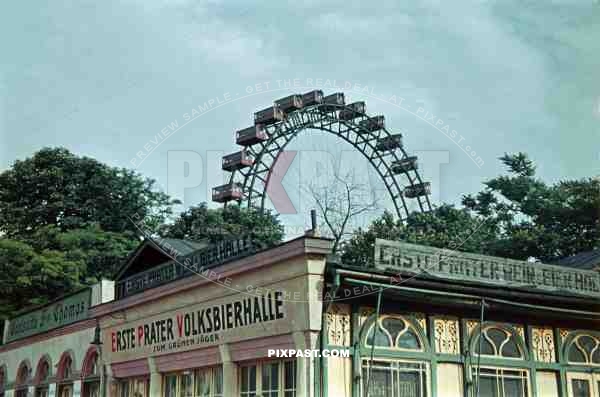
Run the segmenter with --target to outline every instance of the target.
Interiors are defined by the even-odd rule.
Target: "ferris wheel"
[[[417,156],[409,155],[404,148],[402,134],[389,132],[385,125],[385,117],[381,115],[370,116],[366,112],[366,105],[364,100],[346,104],[344,93],[338,92],[325,96],[321,90],[315,90],[302,94],[295,94],[275,101],[272,106],[254,113],[254,125],[236,132],[236,143],[242,147],[240,151],[224,156],[222,160],[222,170],[230,172],[229,183],[212,188],[212,201],[225,204],[235,202],[243,206],[264,211],[267,197],[267,188],[274,166],[287,146],[301,132],[308,129],[317,129],[331,134],[348,143],[364,157],[376,172],[389,194],[396,214],[402,221],[408,217],[410,208],[415,208],[423,213],[431,210],[430,198],[431,186],[429,182],[423,182],[419,174]],[[416,205],[408,203],[412,199]]]

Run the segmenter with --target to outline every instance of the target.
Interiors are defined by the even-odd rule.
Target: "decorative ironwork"
[[[294,95],[278,100],[270,107],[255,113],[255,126],[244,129],[237,132],[236,142],[245,147],[247,155],[253,159],[253,164],[246,166],[232,169],[229,182],[213,193],[213,200],[221,203],[235,202],[242,205],[264,211],[267,194],[266,189],[272,170],[279,156],[290,142],[304,129],[316,129],[333,134],[350,144],[364,156],[375,170],[389,193],[396,213],[400,219],[406,219],[409,213],[408,200],[415,200],[419,211],[426,212],[431,210],[428,184],[423,182],[417,170],[416,157],[408,155],[403,146],[400,134],[391,134],[385,127],[384,116],[370,116],[365,113],[364,101],[346,105],[343,93],[336,93],[326,96],[319,89],[302,95]],[[239,187],[239,191],[234,192],[232,187]]]
[[[366,307],[360,307],[358,313],[359,327],[363,327],[362,326],[367,320],[369,316],[375,313],[375,309],[372,307],[364,306]]]
[[[451,354],[459,354],[460,348],[459,327],[457,318],[435,318],[434,323],[435,343],[436,353]]]
[[[423,313],[411,312],[413,313],[407,313],[412,316],[413,316],[416,321],[419,325],[425,334],[426,332],[427,334],[427,319],[425,314]]]
[[[332,304],[326,316],[327,322],[328,338],[329,344],[340,346],[350,346],[350,306],[345,304]]]
[[[532,328],[532,346],[535,360],[540,362],[551,363],[555,362],[555,353],[554,336],[552,328]]]

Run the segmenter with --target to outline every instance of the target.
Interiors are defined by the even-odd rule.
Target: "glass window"
[[[63,369],[62,379],[67,379],[71,378],[72,374],[72,360],[70,356],[68,356],[64,358],[65,361]]]
[[[67,385],[62,385],[59,387],[58,394],[59,397],[72,397],[73,393],[71,392],[73,391],[71,383]]]
[[[374,360],[371,364],[370,360],[364,360],[362,366],[363,396],[376,397],[423,397],[427,396],[427,382],[428,367],[426,363],[420,362]]]
[[[519,347],[514,335],[507,330],[494,326],[488,326],[483,329],[481,333],[481,355],[496,356],[507,358],[524,358],[524,354]],[[480,336],[478,332],[475,335],[474,347],[475,355],[479,353]]]
[[[96,353],[93,357],[91,364],[90,375],[90,376],[99,374],[98,369],[98,356]]]
[[[167,397],[176,397],[177,385],[177,375],[175,374],[170,374],[165,376],[164,381],[164,396]]]
[[[117,392],[119,397],[129,397],[129,382],[125,380],[126,381],[122,381],[118,382],[117,387]]]
[[[285,370],[284,368],[284,397],[296,397],[296,361],[288,361],[284,363]]]
[[[589,380],[583,379],[572,379],[571,382],[573,397],[591,397]]]
[[[587,364],[600,364],[600,340],[594,336],[588,335],[579,335],[573,339],[568,351],[568,361],[572,363]]]
[[[257,386],[256,378],[257,366],[253,365],[251,366],[245,366],[241,368],[241,396],[255,397],[257,390],[256,384]]]
[[[47,383],[49,375],[50,375],[50,367],[48,361],[43,361],[40,365],[38,377],[38,382],[41,383]]]
[[[275,397],[296,397],[296,363],[293,359],[288,361],[279,361],[248,365],[245,365],[240,368],[240,395],[244,397],[248,396]]]
[[[193,384],[194,380],[193,377],[193,373],[188,371],[183,373],[180,378],[181,380],[179,391],[179,396],[182,397],[193,397],[193,391],[194,393]]]
[[[29,367],[25,364],[26,365],[22,365],[19,371],[17,378],[17,384],[20,385],[24,384],[27,382],[29,375]]]
[[[473,375],[475,390],[477,387],[477,382],[479,379],[479,385],[480,397],[528,397],[528,376],[526,370],[516,369],[490,368],[481,368],[479,378],[477,375],[477,369],[473,367]]]
[[[99,382],[95,381],[93,382],[85,382],[84,385],[83,389],[84,391],[83,396],[86,397],[100,397],[100,386]]]
[[[38,397],[48,397],[48,387],[40,387],[36,388],[35,396]]]
[[[279,384],[278,373],[279,364],[276,362],[262,365],[262,393],[264,397],[277,397],[279,388]]]
[[[377,322],[372,324],[368,332],[365,345],[370,348],[373,344],[377,347],[401,350],[423,350],[423,346],[414,327],[405,318],[398,316],[381,316]]]
[[[194,374],[195,380],[196,397],[221,397],[223,392],[223,371],[221,366],[218,367],[206,368],[196,370]]]

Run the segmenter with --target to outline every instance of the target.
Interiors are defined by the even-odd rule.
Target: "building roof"
[[[177,252],[181,255],[186,255],[192,252],[206,247],[209,244],[206,242],[198,242],[187,240],[168,238],[162,239],[153,239],[152,241],[158,245],[166,251],[173,250]]]
[[[171,255],[184,256],[208,246],[208,242],[198,242],[194,241],[170,238],[150,238],[146,237],[140,244],[137,249],[134,250],[120,267],[115,274],[114,279],[118,280],[130,269],[134,268],[140,271],[144,268],[158,264],[138,263],[139,261],[144,262],[141,258],[143,253],[150,251],[155,252],[158,256],[163,257],[161,261],[165,261],[169,260]]]
[[[563,258],[555,262],[556,265],[565,266],[585,270],[592,270],[600,267],[600,249],[596,249],[589,251],[583,252],[578,254]]]

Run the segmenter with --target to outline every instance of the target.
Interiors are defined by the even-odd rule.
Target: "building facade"
[[[487,397],[600,397],[600,273],[593,270],[552,266],[456,252],[396,242],[377,241],[375,261],[370,267],[352,268],[340,263],[332,264],[331,303],[324,326],[328,347],[352,348],[352,358],[328,358],[323,367],[327,387],[324,396],[452,397],[476,396]],[[598,262],[589,267],[597,268]]]
[[[105,280],[101,282],[39,308],[25,312],[5,323],[4,336],[4,343],[0,348],[0,394],[6,397],[70,397],[83,395],[87,397],[98,397],[100,388],[99,368],[97,364],[98,354],[97,348],[89,343],[93,340],[96,321],[90,316],[90,310],[95,306],[114,299],[114,282]]]
[[[570,257],[569,268],[456,252],[398,242],[376,241],[374,262],[351,268],[330,255],[331,240],[305,236],[265,250],[258,250],[246,241],[227,241],[211,246],[174,240],[144,242],[123,265],[112,284],[106,282],[15,318],[5,327],[4,344],[0,349],[0,382],[4,396],[22,396],[213,397],[226,396],[313,397],[600,397],[600,276],[594,256],[585,255],[585,267]],[[280,349],[299,351],[336,349],[349,352],[349,357],[298,356],[273,357],[267,352]],[[51,312],[66,312],[71,313],[54,324],[39,320]]]

